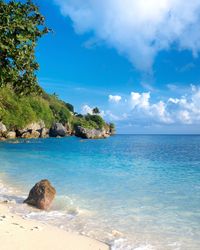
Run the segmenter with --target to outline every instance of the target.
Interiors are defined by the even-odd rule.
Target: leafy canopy
[[[98,107],[94,107],[96,108],[93,108],[92,113],[95,114],[100,114],[100,109],[99,111]]]
[[[36,93],[40,93],[41,89],[38,84],[35,72],[39,67],[38,63],[36,62],[35,55],[35,49],[38,38],[49,32],[48,28],[45,25],[44,21],[45,21],[44,17],[40,13],[38,7],[29,0],[24,3],[17,1],[9,1],[7,4],[4,0],[0,0],[0,87],[8,85],[12,86],[16,93],[21,95],[25,95],[36,92]]]

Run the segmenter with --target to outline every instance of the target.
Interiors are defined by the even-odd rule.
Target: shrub
[[[18,96],[10,86],[0,87],[0,118],[7,127],[11,129],[20,129],[33,122],[36,122],[42,120],[44,121],[46,126],[50,127],[52,123],[56,121],[60,122],[64,124],[71,121],[72,116],[69,110],[65,106],[63,102],[57,99],[51,97],[44,99],[44,97],[31,95],[27,96]]]
[[[64,102],[59,100],[55,95],[51,95],[48,97],[49,105],[50,103],[50,108],[53,114],[54,118],[54,119],[56,122],[60,122],[64,124],[65,123],[70,122],[72,118],[72,115],[69,110],[66,106]]]
[[[49,106],[49,103],[45,100],[43,98],[39,97],[35,96],[37,97],[30,97],[29,99],[31,108],[32,108],[35,113],[37,120],[43,120],[46,126],[49,127],[50,127],[54,120],[54,117],[52,111]]]
[[[28,98],[20,98],[8,87],[3,87],[5,88],[0,88],[0,118],[7,127],[13,129],[18,128],[22,128],[27,125],[27,124],[36,120],[36,115],[32,108],[31,107]]]
[[[91,121],[95,123],[97,128],[101,129],[102,128],[105,126],[105,122],[101,116],[97,115],[91,115],[89,114],[85,116],[85,118],[86,120],[91,122]]]
[[[69,103],[64,103],[64,104],[68,109],[70,111],[73,113],[74,113],[74,109],[73,105],[72,105]]]

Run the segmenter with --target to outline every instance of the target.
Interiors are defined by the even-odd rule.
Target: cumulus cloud
[[[109,95],[109,97],[108,97],[110,102],[112,102],[117,103],[121,101],[122,97],[118,95]]]
[[[153,99],[150,92],[139,93],[137,92],[131,92],[128,101],[122,99],[118,106],[113,106],[113,109],[105,113],[108,118],[118,121],[122,120],[131,121],[137,124],[143,125],[154,124],[159,124],[163,125],[172,124],[193,124],[200,125],[200,87],[191,86],[190,92],[186,95],[179,98],[170,97],[166,100],[161,100],[157,102],[153,101]],[[123,111],[126,110],[126,113]]]
[[[88,105],[83,105],[81,109],[82,113],[82,114],[86,115],[84,114],[91,114],[94,112],[92,110],[94,109]]]
[[[81,113],[84,115],[89,114],[93,114],[93,109],[96,107],[90,107],[90,106],[86,104],[82,106],[81,109]],[[102,110],[101,110],[99,115],[103,117],[105,116],[105,112]]]
[[[195,0],[189,1],[175,0],[108,0],[54,0],[60,7],[62,14],[72,19],[75,31],[79,34],[87,32],[93,32],[95,39],[104,42],[108,45],[115,48],[118,52],[126,56],[132,63],[136,67],[141,70],[147,70],[151,69],[155,57],[159,51],[166,50],[175,45],[180,50],[190,50],[194,56],[198,55],[200,48],[200,0]]]
[[[140,93],[142,94],[135,92],[131,92],[130,103],[131,101],[131,106],[134,110],[135,107],[138,107],[144,109],[148,109],[149,106],[150,92],[146,93]]]

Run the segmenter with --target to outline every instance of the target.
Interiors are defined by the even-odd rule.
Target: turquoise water
[[[8,142],[0,143],[0,172],[4,174],[2,178],[11,186],[13,191],[8,194],[16,199],[17,203],[14,209],[28,217],[46,221],[68,230],[76,231],[107,242],[112,244],[112,250],[153,249],[194,250],[200,248],[200,136],[178,135],[167,136],[135,135],[118,135],[104,140],[83,140],[73,137],[69,137],[61,139],[43,139],[24,141],[17,143]],[[57,189],[57,197],[50,212],[40,212],[29,208],[25,205],[19,205],[30,189],[37,181],[47,177]],[[2,189],[2,197],[6,191]]]

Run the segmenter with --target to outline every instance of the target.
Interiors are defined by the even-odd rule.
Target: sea
[[[19,214],[25,218],[29,218],[41,221],[48,224],[52,224],[67,231],[79,233],[99,240],[108,243],[112,250],[200,250],[200,136],[196,135],[116,135],[106,139],[94,140],[85,140],[75,137],[24,140],[23,139],[0,142],[0,201],[9,200],[10,211]],[[27,196],[30,190],[40,179],[48,179],[57,190],[57,195],[49,211],[41,211],[22,203]]]

